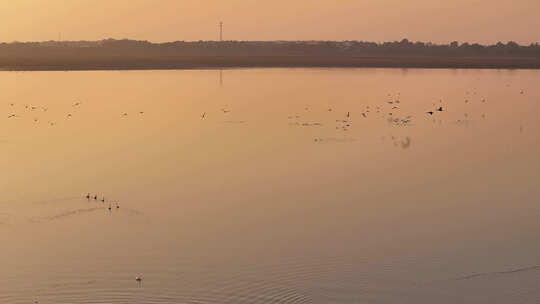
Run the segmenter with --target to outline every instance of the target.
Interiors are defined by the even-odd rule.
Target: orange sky
[[[78,0],[0,0],[0,41],[28,41],[57,40],[60,31],[64,40],[96,40],[106,38],[126,38],[156,41],[193,40],[212,40],[218,38],[218,20],[225,21],[225,39],[244,40],[353,40],[386,41],[403,39],[442,42],[457,40],[487,43],[512,40],[522,43],[540,42],[540,0],[455,0],[451,1],[431,0],[276,0],[270,1],[248,0]]]

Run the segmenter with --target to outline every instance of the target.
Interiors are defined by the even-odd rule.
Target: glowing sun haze
[[[225,39],[238,40],[353,40],[386,41],[403,39],[439,42],[460,41],[487,43],[512,40],[521,43],[540,42],[540,0],[454,0],[450,1],[412,0],[278,0],[271,1],[245,0],[210,1],[206,0],[6,0],[0,0],[0,41],[38,41],[58,39],[60,32],[64,40],[97,40],[105,38],[124,38],[156,41],[195,40],[216,40],[218,36],[218,21],[223,20],[225,24]]]

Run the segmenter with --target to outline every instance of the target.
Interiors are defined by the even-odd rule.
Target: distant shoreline
[[[57,58],[37,57],[0,57],[0,71],[59,71],[104,70],[152,70],[209,69],[232,68],[412,68],[467,69],[540,69],[540,58],[484,57],[441,57],[435,56],[397,57],[373,57],[323,56],[132,56],[128,55],[104,56],[92,56]]]

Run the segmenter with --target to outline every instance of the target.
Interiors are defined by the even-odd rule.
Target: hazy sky
[[[540,0],[285,0],[134,0],[0,0],[0,41],[37,41],[58,39],[60,31],[64,40],[96,40],[106,38],[126,38],[156,41],[193,40],[218,40],[218,21],[223,20],[225,24],[225,39],[244,40],[356,40],[385,41],[403,39],[442,42],[457,40],[487,43],[512,40],[522,43],[540,42]]]

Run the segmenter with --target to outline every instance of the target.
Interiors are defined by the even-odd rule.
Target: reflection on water
[[[227,69],[227,84],[220,69],[218,87],[215,71],[2,72],[0,78],[3,89],[0,106],[0,168],[0,232],[2,269],[0,303],[165,303],[500,303],[533,302],[540,297],[539,245],[540,141],[538,71],[351,69]]]

